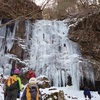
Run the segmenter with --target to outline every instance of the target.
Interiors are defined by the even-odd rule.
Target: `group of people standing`
[[[22,83],[20,77],[19,78],[20,71],[18,67],[19,66],[15,66],[15,67],[11,69],[11,73],[9,74],[11,74],[6,81],[4,87],[4,100],[17,100],[17,98],[19,98],[22,100],[42,100],[41,94],[39,90],[39,88],[37,84],[36,76],[34,71],[31,69],[28,70],[27,75],[28,82],[25,88],[21,97],[20,97],[20,93],[22,90]],[[90,90],[87,86],[86,88],[85,86],[84,91],[83,93],[85,98],[87,98],[87,97],[91,100],[91,95]],[[100,94],[100,90],[99,88],[98,94]]]
[[[22,95],[22,97],[20,97],[20,93],[22,90],[22,83],[20,77],[19,78],[20,71],[18,67],[19,66],[15,66],[15,67],[11,69],[11,74],[10,72],[11,76],[9,76],[5,83],[3,90],[4,88],[4,100],[17,100],[17,98],[20,98],[22,100],[42,100],[41,94],[38,87],[37,83],[36,76],[33,70],[31,69],[27,72],[27,76],[28,82],[26,86]]]

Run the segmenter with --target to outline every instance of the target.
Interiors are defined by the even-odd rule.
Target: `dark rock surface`
[[[98,81],[96,80],[100,80],[100,12],[99,12],[86,16],[81,20],[76,23],[74,24],[76,25],[71,26],[69,32],[69,39],[78,43],[79,44],[82,55],[84,57],[89,60],[92,65],[94,69],[95,80]]]

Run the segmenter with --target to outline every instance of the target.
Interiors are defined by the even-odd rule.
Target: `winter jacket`
[[[15,75],[17,78],[18,82],[18,86],[20,88],[18,88],[20,92],[22,89],[22,85],[20,77],[17,76],[19,75]]]
[[[6,95],[6,100],[16,100],[18,95],[18,92],[22,90],[22,88],[21,79],[17,76],[19,75],[14,75],[11,77],[16,77],[17,82],[16,80],[15,83],[10,86],[12,87],[8,87],[7,85],[7,81],[9,84],[8,80],[6,81],[5,86],[5,90],[4,88]],[[13,80],[12,81],[13,83]],[[11,85],[11,82],[10,83]]]
[[[21,79],[17,76],[19,75],[12,75],[17,78],[17,83],[15,87],[15,89],[17,89],[19,91],[23,90],[22,89]],[[6,87],[4,89],[6,92],[10,90],[7,89],[6,83],[4,87]],[[7,81],[6,80],[6,82],[7,82]]]
[[[91,100],[91,96],[90,89],[87,87],[84,88],[84,93],[85,97],[88,96]]]
[[[29,86],[28,83],[22,95],[21,100],[42,100],[41,94],[38,88],[37,86],[37,88],[33,86]]]

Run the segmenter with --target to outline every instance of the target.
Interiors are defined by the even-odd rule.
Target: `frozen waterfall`
[[[0,28],[0,73],[6,74],[10,74],[10,70],[12,66],[12,64],[9,64],[9,60],[13,57],[13,55],[8,53],[8,51],[9,53],[13,45],[14,41],[16,28],[18,24],[18,22],[16,22],[12,28],[11,30],[8,26],[4,26]],[[2,25],[2,21],[0,21],[0,27]]]
[[[46,75],[49,79],[51,83],[51,85],[56,86],[61,86],[72,85],[75,89],[79,89],[80,85],[80,84],[84,84],[84,77],[91,81],[92,82],[94,82],[93,69],[92,71],[91,65],[89,65],[86,59],[82,58],[80,51],[77,44],[68,39],[68,33],[69,27],[65,21],[56,21],[42,20],[36,21],[36,22],[32,24],[33,23],[28,20],[26,20],[25,23],[25,27],[26,27],[23,32],[26,32],[24,33],[23,33],[25,37],[24,39],[15,35],[18,33],[15,31],[19,29],[19,21],[15,22],[13,26],[12,24],[11,27],[5,26],[1,27],[0,30],[0,73],[9,74],[10,74],[11,67],[13,66],[12,63],[14,62],[10,62],[10,59],[14,59],[13,60],[25,63],[25,65],[34,69],[36,73],[37,76],[44,75]],[[19,59],[16,54],[10,53],[10,52],[13,47],[15,41],[16,43],[16,39],[18,42],[18,46],[20,46],[25,52],[21,54],[23,57],[23,59]],[[18,52],[21,52],[16,50],[17,54]],[[0,20],[0,25],[2,24]],[[26,52],[27,50],[27,54]],[[27,55],[28,53],[28,57]]]
[[[37,75],[45,75],[50,79],[53,86],[65,86],[67,85],[69,81],[68,79],[71,78],[71,83],[75,88],[79,88],[80,82],[81,77],[82,79],[82,66],[80,66],[82,61],[80,60],[81,56],[79,52],[79,50],[77,44],[69,40],[67,36],[68,36],[68,27],[66,22],[62,21],[49,21],[41,20],[43,21],[38,21],[33,25],[32,26],[32,42],[30,54],[30,67],[31,67],[35,70]]]

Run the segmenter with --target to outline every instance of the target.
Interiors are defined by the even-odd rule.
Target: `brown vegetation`
[[[100,0],[99,1],[97,4],[96,0],[94,0],[90,2],[90,0],[54,0],[54,4],[52,5],[52,9],[51,7],[44,9],[43,14],[44,18],[49,19],[55,19],[62,20],[68,18],[81,18],[88,15],[88,14],[93,13],[100,8]]]
[[[42,13],[41,8],[31,1],[29,0],[0,0],[0,18],[2,19],[6,18],[4,19],[8,18],[17,19],[15,18],[20,19],[34,19],[32,20],[37,19],[41,19],[42,17]]]

